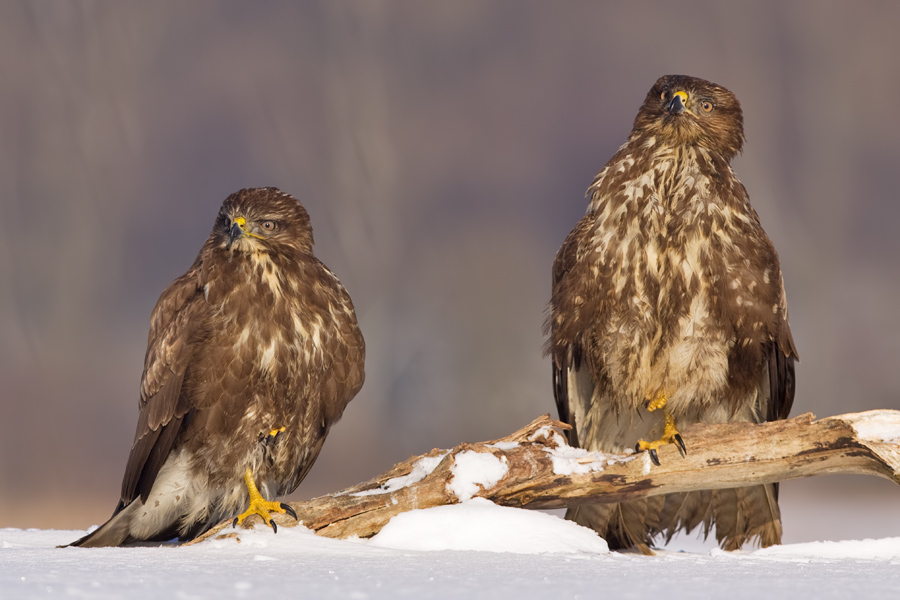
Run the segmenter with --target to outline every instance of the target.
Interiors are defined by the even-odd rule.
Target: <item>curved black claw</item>
[[[278,531],[277,525],[273,519],[270,523],[274,534],[277,534],[277,529]]]
[[[280,503],[280,507],[296,521],[300,521],[294,509],[288,504],[284,503]]]
[[[232,527],[235,529],[238,523],[238,517],[235,517],[232,523]]]
[[[686,447],[682,437],[679,432],[674,435],[674,440],[679,449],[680,453],[684,458],[686,455]]]
[[[650,457],[653,463],[657,466],[661,466],[656,449],[652,447],[649,451]]]

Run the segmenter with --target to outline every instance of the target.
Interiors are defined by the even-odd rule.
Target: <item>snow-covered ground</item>
[[[900,588],[900,537],[875,540],[790,544],[763,550],[726,553],[715,549],[696,552],[665,551],[654,557],[608,553],[605,542],[590,531],[546,513],[499,507],[478,498],[464,504],[403,513],[371,540],[334,540],[319,537],[300,527],[280,529],[277,535],[265,528],[240,532],[237,537],[212,540],[188,548],[175,546],[101,549],[55,548],[84,534],[80,531],[0,529],[0,599],[59,597],[88,598],[445,598],[643,598],[769,598],[897,598]]]

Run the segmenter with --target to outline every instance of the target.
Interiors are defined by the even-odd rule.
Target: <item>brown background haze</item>
[[[0,2],[0,527],[85,528],[106,519],[114,507],[136,421],[138,389],[151,309],[162,289],[192,263],[224,197],[242,187],[277,186],[301,199],[311,215],[319,257],[336,272],[353,297],[368,345],[367,383],[334,430],[297,499],[337,490],[380,473],[399,460],[431,449],[501,436],[554,408],[541,331],[554,253],[586,207],[584,193],[594,175],[627,137],[633,117],[655,78],[671,72],[704,77],[734,90],[744,107],[747,145],[734,165],[781,256],[794,335],[801,357],[794,414],[813,410],[819,416],[876,408],[900,408],[900,34],[900,2],[617,2],[534,1],[92,2]],[[900,536],[900,488],[861,477],[825,477],[782,485],[786,541]]]

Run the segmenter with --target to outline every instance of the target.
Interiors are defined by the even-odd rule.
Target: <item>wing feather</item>
[[[352,302],[349,295],[334,275],[325,266],[321,265],[326,275],[333,278],[337,300],[332,307],[338,327],[337,335],[325,339],[323,350],[327,357],[329,367],[325,373],[326,379],[323,386],[323,414],[329,424],[337,421],[341,417],[346,406],[362,387],[365,377],[364,367],[365,355],[365,342],[357,322]]]
[[[145,502],[154,481],[172,449],[185,417],[190,411],[189,398],[183,392],[183,384],[198,329],[205,320],[199,313],[205,309],[199,284],[199,260],[188,272],[174,281],[161,295],[151,315],[151,324],[140,391],[139,416],[134,440],[124,475],[118,511],[140,495]]]
[[[552,293],[550,309],[545,325],[545,334],[550,334],[545,352],[552,356],[553,391],[560,420],[572,426],[567,435],[569,444],[579,447],[578,429],[584,425],[579,419],[589,408],[593,397],[595,385],[585,362],[581,338],[589,319],[584,313],[584,306],[574,306],[571,300],[581,294],[572,289],[573,285],[583,285],[584,278],[576,271],[581,264],[580,255],[590,231],[591,221],[585,216],[567,237],[555,257],[552,273]]]
[[[329,309],[337,328],[335,334],[324,336],[321,348],[327,367],[317,373],[314,385],[320,407],[317,423],[308,423],[308,427],[315,432],[306,438],[306,459],[297,463],[295,472],[285,488],[285,493],[292,493],[304,479],[316,460],[331,426],[340,419],[345,408],[362,387],[365,379],[365,341],[359,328],[350,296],[335,275],[316,259],[313,277],[321,278],[321,283],[331,298]]]
[[[798,357],[791,334],[785,309],[779,338],[767,346],[770,398],[768,409],[768,420],[784,419],[788,417],[793,403],[795,391],[795,363]]]

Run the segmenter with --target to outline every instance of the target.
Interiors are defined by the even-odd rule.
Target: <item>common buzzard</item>
[[[137,429],[123,480],[121,498],[111,518],[98,529],[70,545],[89,547],[123,545],[136,542],[195,538],[222,519],[258,513],[275,529],[269,512],[293,512],[288,506],[270,500],[295,490],[311,468],[330,429],[363,384],[365,347],[350,297],[335,275],[312,254],[313,238],[308,213],[295,198],[275,188],[244,189],[225,199],[210,235],[190,269],[165,289],[153,310],[141,386]]]
[[[793,399],[796,352],[788,324],[787,308],[778,257],[730,164],[744,143],[742,108],[728,89],[691,76],[663,76],[653,85],[638,113],[628,140],[593,180],[587,212],[564,241],[553,264],[552,297],[546,327],[549,333],[547,351],[552,357],[554,391],[560,418],[572,425],[570,441],[587,449],[606,452],[647,451],[658,465],[658,446],[674,442],[682,452],[689,451],[690,440],[683,439],[678,430],[692,423],[757,422],[787,418]],[[707,536],[713,525],[721,547],[734,550],[756,537],[763,546],[780,543],[782,531],[775,484],[668,495],[624,503],[586,505],[568,510],[567,518],[596,530],[614,548],[636,547],[647,554],[655,538],[702,525]]]

